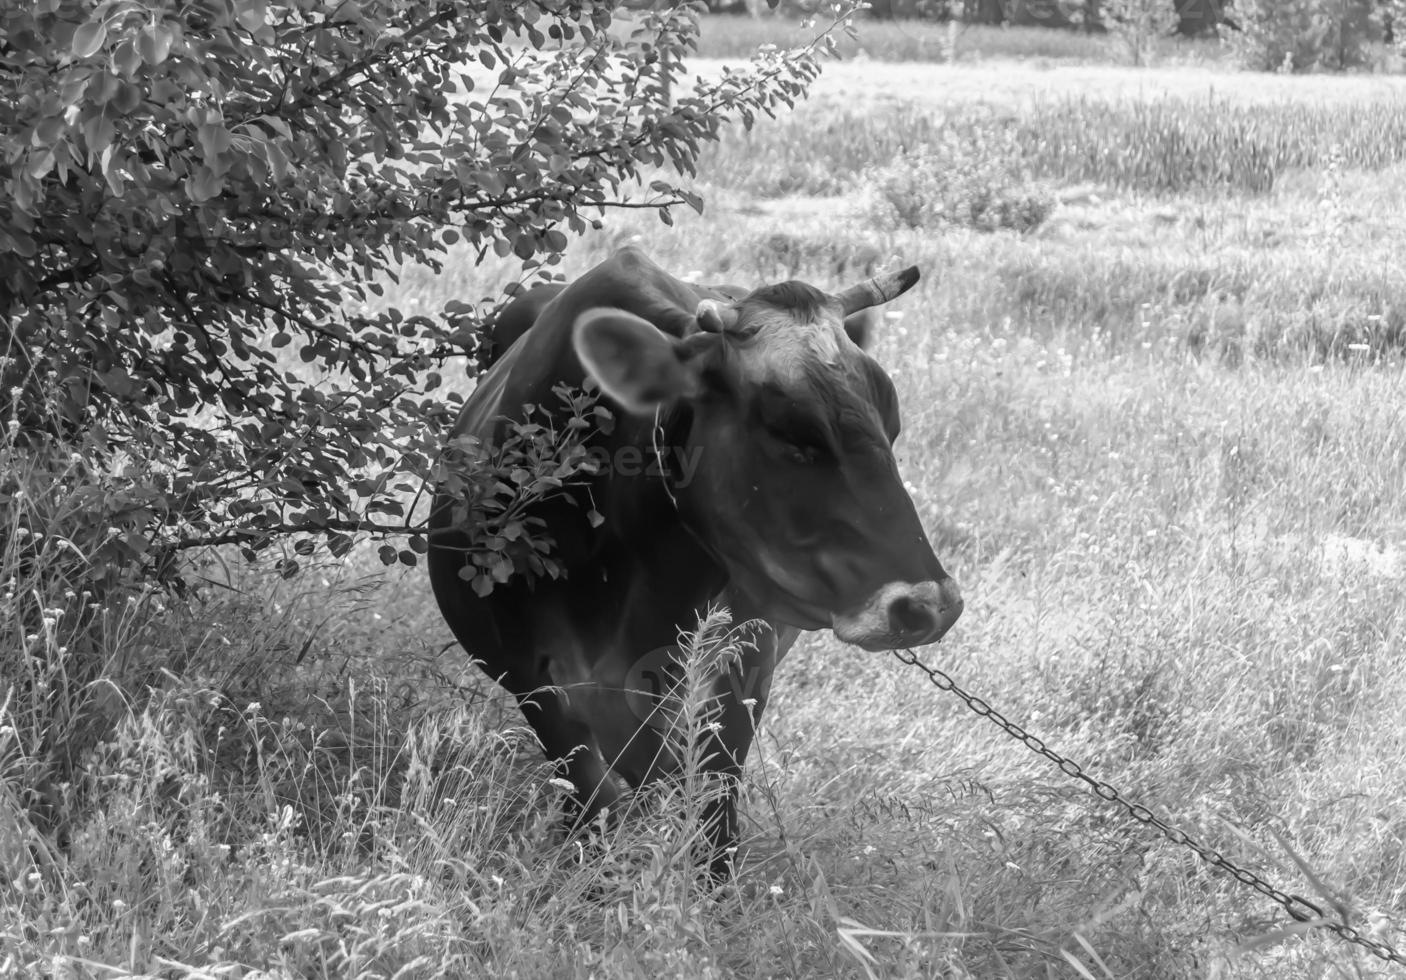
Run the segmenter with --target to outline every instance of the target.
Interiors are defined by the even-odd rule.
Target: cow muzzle
[[[880,651],[920,646],[938,641],[959,618],[964,606],[959,589],[951,578],[917,583],[893,582],[880,588],[855,610],[833,615],[832,630],[841,641],[872,651]]]

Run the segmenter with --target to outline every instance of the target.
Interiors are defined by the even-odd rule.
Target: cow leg
[[[702,761],[702,782],[708,786],[708,795],[701,812],[710,874],[717,881],[731,874],[732,860],[738,841],[737,801],[739,778],[769,691],[774,644],[759,637],[757,651],[747,650],[742,664],[735,664],[713,681],[708,690],[712,713],[708,719],[717,726],[705,735],[694,756]],[[603,698],[598,717],[611,719],[616,723],[596,725],[604,755],[612,769],[636,788],[661,780],[682,780],[682,756],[688,752],[667,731],[674,720],[671,712],[650,721],[631,712],[628,699],[621,695],[609,707]]]
[[[518,696],[519,705],[525,718],[536,732],[547,757],[557,763],[559,773],[575,787],[567,813],[568,828],[572,830],[589,825],[606,808],[618,813],[617,805],[621,794],[601,758],[589,729],[567,715],[557,694],[540,690]]]
[[[712,690],[719,708],[718,726],[710,737],[706,752],[709,770],[724,779],[718,795],[709,799],[704,811],[704,827],[710,850],[708,871],[716,881],[732,875],[739,838],[737,807],[742,771],[766,706],[775,667],[799,634],[795,629],[768,625],[756,633],[750,647],[744,649],[741,659],[719,678]],[[746,622],[746,616],[734,614],[734,622]]]

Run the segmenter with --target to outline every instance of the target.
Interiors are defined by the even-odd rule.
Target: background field
[[[1406,286],[1398,245],[1406,234],[1406,94],[1396,79],[1218,75],[1211,58],[1147,71],[1053,62],[832,66],[796,114],[727,135],[703,163],[704,216],[618,217],[569,252],[576,272],[632,240],[677,274],[746,283],[795,277],[833,288],[900,261],[921,266],[923,282],[891,308],[876,345],[902,396],[901,466],[938,553],[968,596],[965,617],[927,658],[1057,748],[1246,866],[1327,909],[1340,899],[1364,932],[1406,946],[1406,603],[1406,424],[1401,375]],[[1261,898],[1127,820],[894,660],[811,635],[785,661],[744,793],[748,854],[737,886],[711,895],[681,866],[690,823],[669,801],[629,822],[585,865],[553,833],[558,790],[516,715],[450,644],[421,572],[384,572],[370,554],[287,585],[218,565],[199,611],[161,610],[155,598],[112,626],[114,658],[147,662],[167,693],[131,718],[94,776],[99,807],[74,833],[69,876],[59,885],[27,869],[7,820],[10,892],[0,907],[0,976],[41,959],[55,975],[630,977],[1344,977],[1391,975],[1383,964],[1319,932],[1305,932]],[[500,289],[507,272],[463,259],[438,277],[410,268],[386,301],[411,311]]]

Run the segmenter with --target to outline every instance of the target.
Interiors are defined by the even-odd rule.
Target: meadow
[[[1406,87],[1389,77],[1291,78],[1228,74],[1209,60],[1138,70],[1039,56],[1040,62],[832,65],[796,113],[726,134],[700,166],[704,215],[614,216],[567,254],[577,273],[629,241],[681,276],[748,284],[797,277],[831,289],[897,263],[920,265],[924,279],[888,311],[873,351],[895,379],[904,412],[899,464],[938,553],[968,599],[965,615],[941,645],[918,653],[1055,748],[1231,859],[1375,937],[1406,950],[1406,398],[1406,276],[1398,257],[1406,224]],[[1311,928],[1103,802],[896,660],[809,635],[784,662],[743,790],[745,853],[737,883],[713,892],[687,866],[696,802],[649,799],[589,856],[555,832],[561,793],[513,706],[468,664],[439,618],[422,571],[382,569],[373,548],[289,582],[212,557],[200,601],[187,607],[150,594],[94,620],[78,616],[84,596],[60,598],[41,636],[4,636],[30,651],[31,691],[66,691],[71,629],[101,630],[112,683],[83,687],[118,733],[99,742],[59,697],[0,705],[0,977],[942,977],[1291,978],[1393,976],[1393,967]],[[80,781],[52,788],[54,813],[82,797],[63,855],[21,813],[10,783],[24,778],[24,734],[44,728],[87,756]],[[441,275],[408,268],[386,300],[410,312],[500,289],[510,271],[463,255]],[[10,602],[26,571],[7,549],[0,572]],[[82,506],[58,497],[25,506]]]

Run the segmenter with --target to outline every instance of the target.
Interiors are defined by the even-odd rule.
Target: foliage
[[[78,534],[119,530],[88,556],[97,572],[116,563],[165,580],[176,573],[176,551],[205,544],[238,544],[250,555],[294,535],[301,555],[324,539],[335,555],[346,554],[356,531],[415,535],[405,556],[423,548],[422,527],[404,503],[436,469],[441,435],[460,397],[444,390],[444,365],[463,357],[501,297],[465,295],[435,315],[407,314],[379,299],[404,263],[440,269],[448,254],[511,257],[527,277],[548,276],[572,235],[593,227],[608,208],[702,207],[697,196],[653,176],[661,167],[691,175],[700,146],[728,119],[752,120],[798,98],[817,71],[813,48],[762,54],[750,66],[683,89],[680,57],[696,44],[698,5],[684,3],[638,13],[615,38],[617,3],[578,0],[557,4],[417,0],[176,2],[172,0],[46,0],[36,3],[0,4],[0,389],[12,394],[4,414],[35,454],[75,450],[102,481]]]
[[[1031,182],[1021,168],[1022,161],[1012,133],[1007,129],[979,128],[963,133],[950,132],[912,156],[905,156],[875,173],[871,182],[875,190],[878,220],[910,228],[928,228],[948,223],[990,232],[1004,228],[1026,233],[1041,225],[1055,205],[1049,191]]]
[[[1126,48],[1134,65],[1142,65],[1148,62],[1158,39],[1168,36],[1177,28],[1179,21],[1176,0],[1104,0],[1101,11],[1102,21]]]
[[[542,518],[533,512],[543,502],[560,497],[577,502],[566,490],[584,483],[597,467],[584,444],[592,431],[609,432],[615,422],[606,406],[596,404],[595,394],[559,386],[553,391],[561,404],[553,412],[542,406],[524,406],[526,420],[511,426],[493,446],[483,446],[476,437],[462,436],[451,440],[434,471],[434,483],[455,499],[452,523],[456,537],[469,527],[466,570],[460,573],[480,597],[516,575],[529,579],[545,576],[557,579],[564,572],[552,553],[553,541]],[[382,544],[382,560],[388,565],[398,558],[404,564],[414,566],[415,556]],[[587,516],[592,523],[600,523],[602,515],[591,509]]]
[[[1369,45],[1381,36],[1380,10],[1373,0],[1237,0],[1233,13],[1241,29],[1228,37],[1247,68],[1265,71],[1279,70],[1308,71],[1317,69],[1341,70],[1367,64],[1371,52]]]

